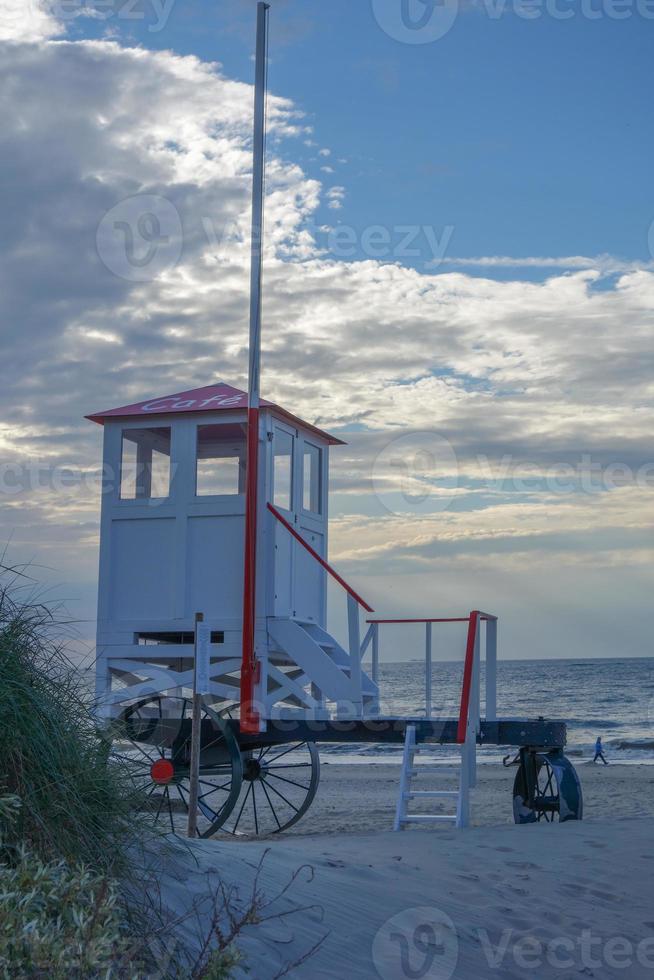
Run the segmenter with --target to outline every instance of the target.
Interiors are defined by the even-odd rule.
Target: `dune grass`
[[[116,766],[106,766],[107,747],[96,731],[89,710],[88,697],[65,652],[66,634],[56,614],[47,604],[24,598],[15,576],[7,573],[0,587],[0,791],[20,799],[20,807],[10,831],[16,840],[30,844],[41,856],[87,864],[102,872],[117,872],[124,861],[127,841],[134,839],[135,789],[127,774]]]
[[[129,978],[147,975],[151,959],[148,948],[151,930],[141,910],[131,908],[124,895],[136,892],[131,855],[147,826],[141,814],[140,797],[127,773],[107,762],[107,746],[94,727],[88,696],[64,649],[69,636],[57,610],[38,600],[22,572],[0,568],[0,978]]]

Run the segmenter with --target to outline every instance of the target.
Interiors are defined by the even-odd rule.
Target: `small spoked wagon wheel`
[[[583,816],[583,799],[581,785],[575,768],[560,750],[541,752],[521,748],[519,756],[520,760],[514,783],[513,798],[514,820],[519,824],[576,820],[581,820]]]
[[[186,835],[190,792],[189,778],[190,770],[192,701],[182,697],[153,696],[127,707],[113,726],[113,760],[123,765],[143,794],[144,806],[164,828],[181,835]],[[217,831],[230,814],[239,798],[242,782],[241,754],[233,730],[215,712],[203,707],[201,715],[201,744],[197,821],[198,837],[209,837]]]
[[[239,800],[220,828],[221,832],[241,836],[262,836],[283,831],[297,823],[309,808],[316,794],[320,777],[319,753],[313,742],[294,742],[263,747],[242,753],[243,781]]]

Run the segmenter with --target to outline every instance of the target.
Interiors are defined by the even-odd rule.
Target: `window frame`
[[[296,466],[299,437],[297,431],[273,418],[272,423],[271,458],[271,476],[270,497],[272,505],[281,510],[291,514],[296,512],[296,502],[297,498],[296,479],[297,470]],[[279,455],[279,458],[288,458],[290,462],[288,507],[276,500],[277,484],[275,466],[276,455],[275,450],[277,431],[291,439],[291,449],[290,454]]]
[[[315,519],[322,519],[324,515],[324,499],[323,482],[325,459],[324,447],[303,437],[301,451],[301,512]],[[307,459],[317,459],[317,465],[315,474],[313,465],[311,465],[309,493],[309,504],[314,491],[317,497],[317,510],[305,505],[306,478],[305,467]],[[317,456],[312,456],[306,449],[314,450]]]
[[[173,458],[173,446],[174,434],[172,422],[161,424],[151,424],[119,425],[118,430],[118,467],[117,498],[120,505],[131,504],[147,504],[151,502],[162,502],[170,500],[173,494],[173,479],[174,475]],[[133,439],[129,438],[128,433],[150,432],[159,430],[168,432],[168,455],[153,447],[152,452],[158,452],[168,458],[168,470],[167,493],[162,495],[152,493],[152,467],[150,463],[150,493],[146,495],[138,494],[138,443]],[[136,457],[134,479],[134,494],[126,497],[123,492],[126,474],[125,459],[125,441],[132,443],[136,452]]]
[[[192,479],[193,499],[197,502],[203,502],[215,500],[235,500],[244,499],[246,492],[247,434],[243,425],[232,420],[223,421],[199,421],[194,424],[193,431],[193,470]],[[223,426],[238,424],[242,431],[242,451],[238,456],[212,457],[216,459],[228,459],[232,458],[238,460],[238,490],[234,493],[198,493],[198,463],[200,462],[199,449],[200,430],[204,428],[216,428]],[[224,440],[233,443],[235,440]]]

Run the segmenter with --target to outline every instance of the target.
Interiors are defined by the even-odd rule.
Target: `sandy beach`
[[[419,829],[397,834],[390,832],[397,776],[397,767],[326,765],[315,805],[300,825],[283,836],[262,841],[222,840],[171,843],[160,880],[165,907],[183,920],[178,932],[191,947],[206,929],[220,883],[239,892],[234,907],[245,907],[261,860],[259,886],[271,904],[265,915],[284,915],[244,929],[238,944],[245,958],[236,975],[268,980],[284,975],[302,980],[401,980],[408,977],[466,980],[488,977],[519,978],[654,977],[654,910],[651,897],[654,866],[654,767],[615,765],[601,768],[580,763],[586,803],[586,820],[574,823],[517,827],[511,822],[510,791],[514,771],[480,766],[471,829]],[[287,968],[323,938],[322,945],[309,960],[285,973]],[[286,893],[276,899],[298,870],[302,869]]]
[[[310,810],[299,824],[289,830],[287,835],[367,833],[381,832],[392,829],[400,767],[386,764],[363,765],[326,764],[322,763],[320,788]],[[654,766],[610,764],[606,767],[572,758],[581,780],[584,794],[585,820],[602,821],[634,817],[654,816]],[[478,768],[478,784],[472,795],[472,825],[497,825],[513,822],[512,803],[512,789],[516,768],[480,764]],[[438,777],[429,771],[431,766],[423,766],[415,788],[456,788],[457,784],[453,776],[447,779],[440,775],[444,770],[438,765]],[[439,804],[431,800],[425,808],[432,812],[439,812]],[[421,813],[421,805],[414,803],[411,809]]]

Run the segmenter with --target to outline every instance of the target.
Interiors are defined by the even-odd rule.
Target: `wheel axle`
[[[150,768],[151,777],[153,782],[158,785],[167,785],[174,779],[175,773],[175,767],[169,760],[161,758],[153,762]]]

